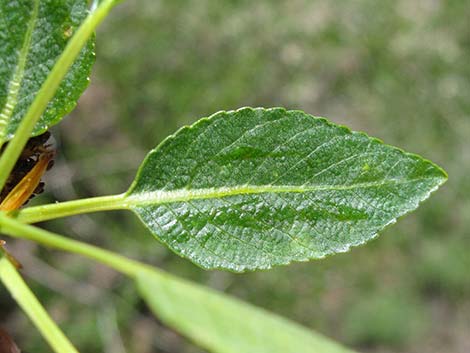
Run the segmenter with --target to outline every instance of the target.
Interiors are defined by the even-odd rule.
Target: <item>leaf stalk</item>
[[[78,353],[77,349],[71,343],[52,319],[26,284],[13,265],[7,258],[0,255],[0,279],[11,294],[15,300],[41,333],[52,349],[57,353]]]
[[[91,259],[95,260],[112,268],[119,272],[132,278],[136,277],[138,273],[151,267],[106,250],[68,238],[27,224],[23,224],[1,212],[0,215],[0,232],[16,238],[21,238],[31,240],[43,245],[82,255]]]

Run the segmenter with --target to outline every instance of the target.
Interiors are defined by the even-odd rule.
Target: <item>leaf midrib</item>
[[[30,48],[33,31],[38,17],[39,7],[39,0],[34,1],[33,9],[28,24],[28,26],[20,53],[18,57],[18,61],[8,87],[8,92],[5,104],[0,113],[0,146],[4,141],[6,134],[7,127],[18,101],[18,95],[25,72],[26,63]]]
[[[392,180],[342,185],[244,185],[229,187],[169,190],[143,191],[133,194],[130,189],[125,197],[125,202],[128,207],[150,204],[156,205],[161,204],[177,202],[187,202],[192,200],[205,199],[214,199],[232,196],[272,193],[299,193],[321,191],[337,191],[389,186],[390,185],[400,185],[427,180],[436,180],[440,178],[415,178],[417,179],[396,180]],[[436,182],[436,186],[440,184],[440,182]]]

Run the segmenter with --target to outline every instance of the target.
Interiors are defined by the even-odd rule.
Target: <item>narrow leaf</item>
[[[378,140],[298,111],[287,111],[283,109],[257,109],[246,108],[236,111],[219,113],[180,130],[148,154],[126,196],[127,205],[138,215],[154,235],[177,253],[205,268],[219,268],[237,271],[269,268],[275,265],[321,258],[328,255],[346,251],[375,237],[379,231],[402,215],[414,209],[447,179],[445,172],[430,161],[385,144]]]
[[[214,353],[321,353],[354,353],[330,340],[293,322],[213,290],[179,279],[168,274],[152,273],[146,271],[137,276],[137,285],[142,296],[156,316],[166,324],[192,340],[200,346]]]
[[[36,0],[20,1],[0,0],[0,29],[2,45],[0,47],[0,144],[12,138],[21,119],[67,43],[88,13],[86,0]],[[37,124],[33,133],[37,135],[59,121],[62,117],[73,109],[79,97],[89,83],[88,79],[94,59],[94,40],[90,40],[84,48],[65,78],[47,109]]]

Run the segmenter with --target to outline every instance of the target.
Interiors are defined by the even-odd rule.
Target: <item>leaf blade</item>
[[[180,130],[148,154],[126,196],[129,206],[155,235],[177,253],[190,259],[204,268],[219,268],[240,271],[266,268],[295,261],[305,261],[344,251],[374,238],[379,230],[415,208],[446,180],[446,173],[431,162],[383,143],[378,140],[298,111],[287,111],[281,108],[267,109],[244,108],[234,112],[221,112]]]
[[[267,353],[296,353],[300,352],[311,353],[317,352],[340,353],[354,353],[327,338],[293,322],[224,294],[196,284],[174,277],[169,274],[144,271],[136,278],[138,290],[156,316],[203,348],[215,353],[236,353],[240,352]]]
[[[35,0],[26,2],[12,1],[0,1],[0,11],[2,18],[0,22],[0,32],[4,33],[4,40],[6,44],[0,47],[0,58],[3,64],[0,69],[0,125],[0,144],[12,138],[18,125],[50,71],[55,61],[62,52],[73,33],[88,14],[85,0],[68,0],[58,3],[50,0],[46,1]],[[58,122],[66,114],[74,108],[79,97],[89,83],[89,77],[94,60],[94,40],[90,40],[72,66],[48,107],[36,125],[33,135],[39,134]]]

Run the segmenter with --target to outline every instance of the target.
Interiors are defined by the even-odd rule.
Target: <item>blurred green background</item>
[[[119,212],[79,216],[43,224],[48,229],[122,253],[231,294],[306,325],[361,352],[470,353],[470,180],[470,25],[470,2],[462,0],[387,0],[313,1],[309,0],[207,1],[172,1],[138,0],[121,3],[111,14],[97,34],[97,60],[90,86],[74,112],[53,130],[59,150],[55,168],[47,174],[47,194],[35,200],[35,204],[122,192],[127,188],[146,152],[175,130],[213,112],[248,106],[280,106],[301,110],[346,125],[433,160],[448,171],[450,180],[415,212],[384,231],[378,239],[348,253],[313,262],[240,275],[216,271],[204,271],[168,251],[148,234],[131,213]],[[31,243],[9,241],[9,248],[24,264],[23,272],[39,297],[82,352],[183,353],[204,352],[152,318],[130,282],[111,270],[74,255],[48,250]],[[50,352],[35,329],[2,290],[0,301],[2,324],[12,332],[25,352]]]

